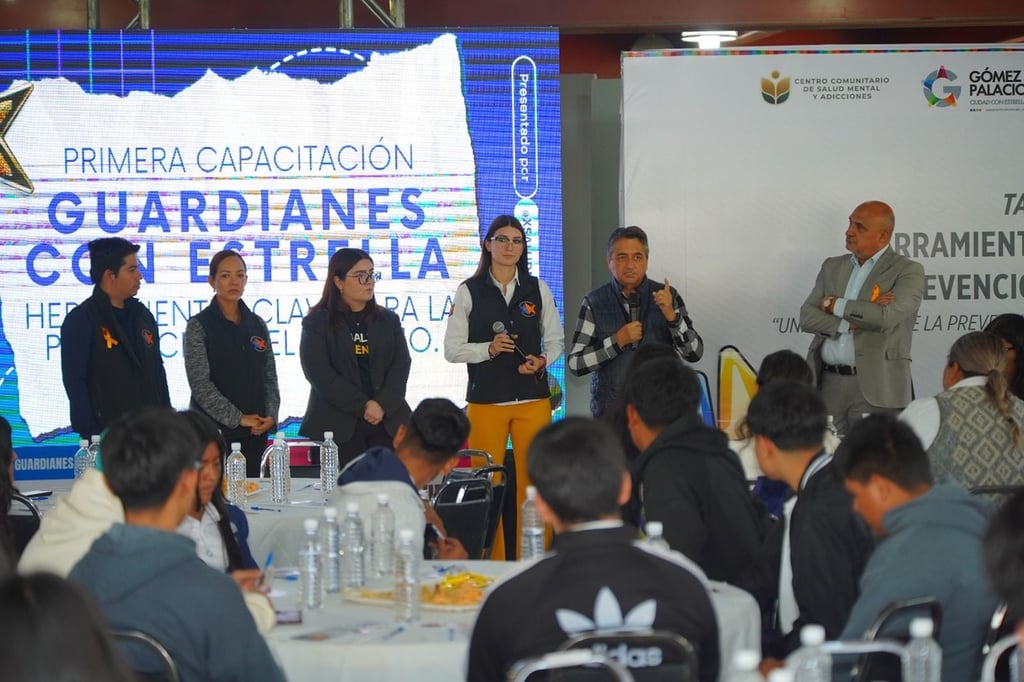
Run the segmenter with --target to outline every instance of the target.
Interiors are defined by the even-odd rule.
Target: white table
[[[390,606],[370,606],[343,601],[339,595],[327,595],[323,609],[304,612],[303,624],[278,626],[266,638],[290,680],[361,680],[441,682],[464,679],[466,658],[475,612],[455,613],[423,610],[420,622],[396,634],[394,614]],[[736,651],[747,648],[760,652],[760,616],[755,600],[743,590],[721,583],[713,583],[712,599],[720,624],[721,669],[723,676]],[[457,564],[482,575],[501,576],[517,565],[511,562],[465,561]],[[279,595],[274,598],[277,608],[291,608],[297,603],[297,582],[277,579],[272,586]],[[324,632],[331,636],[319,642],[297,638]],[[425,562],[425,571],[440,566],[450,566],[452,562]]]
[[[259,481],[262,489],[247,498],[249,507],[246,511],[249,528],[248,544],[256,561],[261,564],[270,551],[274,552],[274,564],[278,566],[298,566],[298,553],[304,540],[303,519],[316,518],[322,522],[325,504],[319,489],[314,488],[314,482],[319,487],[319,479],[305,479],[293,478],[289,504],[274,504],[271,500],[270,480]]]

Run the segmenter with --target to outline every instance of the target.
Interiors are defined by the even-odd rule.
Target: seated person
[[[218,570],[229,572],[241,586],[254,584],[259,576],[259,570],[247,543],[248,523],[244,513],[237,507],[226,502],[223,491],[223,464],[226,447],[220,432],[210,419],[194,410],[182,413],[195,430],[196,434],[204,445],[195,502],[177,530],[196,543],[198,556],[208,565]]]
[[[222,680],[280,681],[284,679],[231,577],[204,564],[196,554],[195,543],[175,531],[194,504],[203,444],[184,416],[167,408],[149,408],[125,416],[111,425],[101,446],[108,484],[124,506],[125,523],[116,523],[100,537],[72,570],[69,577],[80,584],[96,599],[112,629],[140,629],[161,643],[176,661],[181,681]],[[143,661],[133,662],[144,670]]]
[[[377,494],[387,493],[396,519],[396,531],[406,528],[412,529],[416,538],[423,538],[428,519],[443,532],[440,522],[430,506],[420,499],[418,492],[437,476],[448,473],[457,464],[457,453],[469,433],[469,422],[464,413],[448,399],[429,398],[422,401],[413,412],[408,424],[400,425],[394,438],[394,451],[381,447],[372,448],[349,463],[339,475],[338,488],[332,493],[331,504],[343,510],[350,501],[360,504],[360,517],[368,520],[377,506]],[[439,559],[465,559],[467,554],[460,541],[450,537],[436,537],[437,555]]]
[[[988,579],[996,596],[1007,606],[1007,618],[1016,620],[1016,633],[1020,639],[1019,647],[1024,643],[1024,491],[1019,491],[1011,496],[993,515],[983,538],[983,561]]]
[[[1017,397],[1024,400],[1024,317],[1019,313],[1003,313],[990,320],[983,331],[994,334],[1004,342],[1007,354],[1007,360],[1005,370],[1009,390]]]
[[[18,540],[19,530],[15,525],[19,520],[32,518],[21,516],[12,517],[10,513],[13,495],[18,492],[14,485],[14,463],[16,456],[12,444],[12,431],[9,422],[0,415],[0,554],[4,559],[4,564],[16,559],[20,548]]]
[[[765,544],[761,562],[764,587],[760,592],[774,597],[762,603],[762,613],[777,615],[766,624],[765,653],[769,658],[761,665],[764,674],[799,645],[799,632],[804,625],[815,623],[824,626],[827,639],[837,639],[859,594],[858,581],[874,545],[870,531],[851,507],[851,497],[834,471],[833,457],[822,448],[822,434],[826,427],[826,407],[817,389],[786,381],[773,381],[757,393],[748,409],[746,424],[755,441],[755,450],[760,466],[767,477],[787,483],[796,493],[786,504],[783,519],[775,525]]]
[[[943,375],[943,392],[934,397],[914,400],[900,415],[900,419],[910,425],[921,441],[929,456],[932,474],[937,482],[955,481],[968,490],[981,486],[1002,485],[1024,485],[1024,432],[1024,402],[1010,391],[1006,378],[1007,344],[996,335],[985,332],[971,332],[957,339],[951,348]]]
[[[536,504],[543,519],[553,527],[555,534],[551,552],[498,583],[488,594],[475,624],[470,642],[467,679],[480,682],[504,680],[507,669],[518,660],[554,651],[568,638],[589,630],[623,628],[668,630],[687,638],[696,650],[701,682],[714,682],[719,673],[719,637],[717,619],[700,569],[677,553],[654,550],[637,540],[635,530],[621,522],[619,508],[630,496],[631,483],[622,449],[609,426],[582,417],[568,417],[539,431],[528,452],[528,474],[537,491]]]
[[[4,679],[30,681],[82,680],[109,682],[137,682],[135,677],[110,634],[103,617],[93,600],[77,585],[63,578],[45,572],[13,577],[0,582],[0,609],[5,621],[4,636],[0,638],[0,656]]]
[[[669,545],[699,565],[710,579],[722,581],[750,590],[750,570],[758,555],[766,528],[766,515],[750,494],[739,460],[729,448],[725,433],[704,424],[698,411],[700,388],[694,371],[672,358],[659,358],[644,363],[626,377],[622,390],[626,404],[628,426],[634,442],[642,452],[632,465],[633,490],[632,503],[642,525],[650,521],[662,521],[665,538]]]
[[[860,595],[839,638],[860,640],[884,607],[894,601],[925,597],[937,598],[942,607],[941,628],[937,639],[943,653],[942,680],[978,680],[987,627],[997,603],[986,583],[981,556],[981,538],[987,524],[987,502],[969,495],[956,484],[933,485],[928,457],[911,428],[888,415],[873,415],[855,424],[835,454],[835,467],[853,498],[853,506],[880,539],[860,578]]]
[[[22,574],[43,571],[66,577],[97,539],[115,523],[123,523],[125,516],[120,500],[112,493],[104,473],[102,457],[97,457],[97,469],[87,469],[82,477],[74,482],[68,494],[58,497],[55,507],[43,515],[40,527],[26,548],[18,563],[18,571]],[[244,515],[238,510],[239,517],[229,515],[232,523],[239,531],[234,543],[245,545],[236,565],[230,562],[219,570],[233,570],[232,575],[244,590],[243,597],[261,633],[269,632],[275,625],[275,616],[273,608],[266,596],[254,590],[258,572],[237,570],[252,568],[255,564],[244,543],[248,527]],[[212,435],[193,415],[198,413],[183,412],[189,425],[196,431],[197,438],[210,444]],[[226,552],[229,540],[223,535]],[[203,551],[197,544],[197,551]]]

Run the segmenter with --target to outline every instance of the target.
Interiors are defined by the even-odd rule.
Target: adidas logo
[[[652,628],[655,620],[657,607],[655,599],[644,600],[623,616],[621,607],[616,597],[609,587],[605,586],[600,589],[595,600],[592,618],[569,609],[556,609],[556,619],[563,632],[568,636],[589,632],[633,630],[646,630]],[[663,655],[659,646],[630,648],[623,642],[612,646],[602,643],[593,644],[592,651],[615,659],[626,667],[632,668],[655,667],[662,665]]]

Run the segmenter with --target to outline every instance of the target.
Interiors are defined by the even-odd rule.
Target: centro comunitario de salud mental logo
[[[950,84],[958,78],[954,72],[941,65],[938,69],[931,72],[922,82],[924,95],[930,107],[955,107],[961,92],[961,86]],[[942,98],[936,94],[936,86],[941,88]]]

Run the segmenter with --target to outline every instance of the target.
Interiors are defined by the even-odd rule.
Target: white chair
[[[996,676],[997,666],[1000,660],[1010,649],[1018,648],[1011,655],[1016,658],[1010,662],[1010,681],[1019,682],[1024,676],[1024,653],[1019,647],[1020,639],[1018,635],[1012,634],[1004,637],[991,646],[984,660],[981,675],[981,682],[996,682]]]

